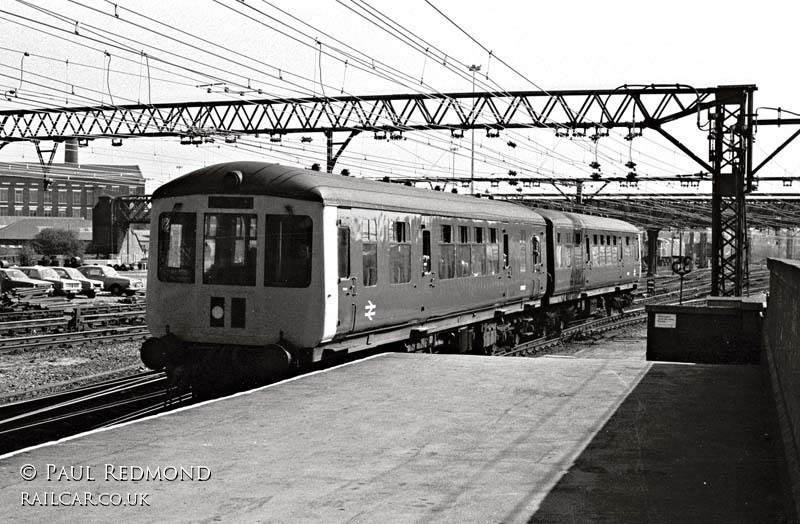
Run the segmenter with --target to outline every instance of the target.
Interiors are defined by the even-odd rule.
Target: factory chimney
[[[64,163],[68,165],[78,165],[78,151],[79,147],[77,138],[73,138],[66,140],[65,144],[64,159]]]

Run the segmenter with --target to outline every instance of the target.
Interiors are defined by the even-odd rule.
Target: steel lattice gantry
[[[747,264],[747,233],[745,195],[752,190],[752,130],[753,102],[752,91],[732,89],[721,91],[717,97],[712,114],[713,130],[709,139],[709,155],[713,168],[712,205],[712,295],[738,295],[749,286],[749,274]]]
[[[626,86],[609,90],[589,90],[390,95],[355,97],[325,97],[116,106],[68,107],[18,111],[0,111],[0,143],[49,140],[57,142],[73,138],[179,136],[190,140],[219,135],[231,140],[241,134],[324,133],[327,139],[327,171],[332,171],[337,159],[352,137],[363,131],[399,133],[414,130],[457,129],[553,128],[557,133],[596,128],[629,128],[631,134],[644,127],[655,130],[713,175],[713,233],[712,294],[739,295],[747,285],[745,212],[744,197],[752,182],[752,115],[754,85],[701,88],[678,85]],[[697,115],[708,110],[713,127],[709,134],[709,154],[707,162],[667,131],[664,125],[682,118]],[[348,133],[341,142],[334,142],[336,133]]]

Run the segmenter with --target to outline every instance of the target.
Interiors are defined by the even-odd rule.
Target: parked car
[[[43,280],[52,283],[55,294],[60,294],[71,298],[81,292],[81,283],[71,279],[62,279],[52,267],[38,266],[25,266],[17,268],[29,277],[34,279]]]
[[[95,280],[87,278],[79,271],[75,268],[71,267],[53,267],[52,269],[63,279],[71,279],[80,282],[81,286],[81,294],[83,294],[90,298],[95,297],[97,293],[103,289],[103,282],[99,280]]]
[[[24,289],[38,288],[42,289],[47,295],[53,293],[53,284],[47,281],[34,279],[29,277],[19,269],[15,268],[2,268],[0,271],[0,292],[6,292],[15,289],[26,288]]]
[[[98,265],[85,265],[78,268],[81,273],[89,279],[98,280],[103,282],[103,289],[109,291],[113,294],[118,295],[124,293],[129,296],[133,295],[138,291],[144,291],[144,285],[142,280],[119,275],[113,267]]]

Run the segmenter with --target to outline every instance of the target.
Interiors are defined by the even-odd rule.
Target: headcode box
[[[765,306],[759,299],[735,297],[725,297],[720,299],[710,298],[705,306],[684,306],[652,305],[646,307],[648,318],[647,347],[647,360],[715,364],[758,364],[760,358],[762,325]]]

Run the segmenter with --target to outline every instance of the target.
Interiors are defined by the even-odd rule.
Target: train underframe
[[[496,354],[525,341],[558,333],[574,321],[587,318],[603,311],[607,314],[621,310],[633,302],[633,289],[623,289],[595,296],[584,296],[555,304],[521,308],[511,312],[501,309],[495,310],[493,315],[475,322],[455,320],[447,329],[437,330],[407,328],[384,331],[370,341],[371,335],[362,338],[361,342],[348,346],[347,341],[340,341],[336,345],[317,348],[296,348],[288,340],[262,346],[252,346],[188,343],[171,334],[146,340],[141,349],[142,360],[148,368],[166,372],[172,385],[179,391],[190,387],[195,397],[205,398],[270,383],[318,367],[345,362],[356,355],[389,351],[410,352]]]
[[[631,289],[591,297],[587,296],[515,314],[506,314],[490,320],[470,324],[424,337],[403,341],[399,350],[411,352],[496,354],[526,341],[559,333],[572,322],[583,320],[602,312],[609,315],[616,311],[620,312],[633,303],[633,294]]]

